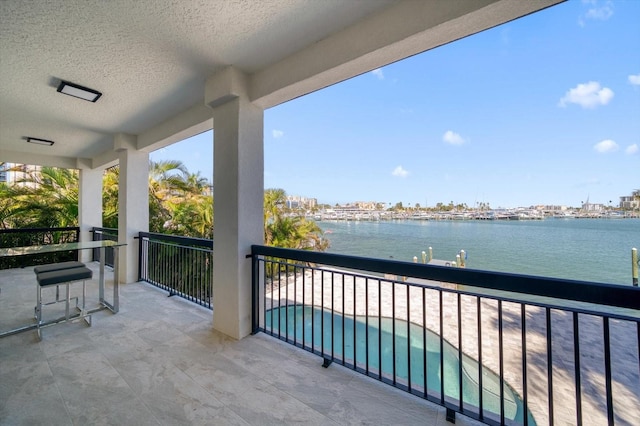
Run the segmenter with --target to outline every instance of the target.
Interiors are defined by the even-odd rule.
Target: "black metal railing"
[[[0,230],[0,247],[2,248],[78,242],[80,232],[78,227],[62,227],[60,228],[34,228],[6,229]],[[73,260],[78,260],[78,251],[73,251],[37,254],[13,257],[6,257],[0,258],[0,269],[9,269],[51,263]]]
[[[170,296],[177,295],[212,310],[212,268],[213,240],[140,232],[139,237],[139,280],[150,283],[169,292]]]
[[[634,424],[640,404],[640,288],[482,271],[259,246],[252,246],[253,332],[263,332],[321,356],[326,366],[334,362],[446,407],[448,419],[454,420],[456,411],[488,424],[552,425],[557,424]]]
[[[118,241],[118,229],[110,228],[95,227],[91,229],[92,235],[92,241],[98,241],[107,240]],[[114,252],[112,247],[107,247],[105,250],[105,265],[112,267],[114,266]],[[92,261],[99,261],[100,249],[92,249]]]

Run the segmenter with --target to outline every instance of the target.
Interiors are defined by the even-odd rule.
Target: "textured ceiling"
[[[26,0],[2,0],[0,7],[0,149],[89,158],[111,148],[113,133],[139,134],[203,100],[205,80],[222,66],[231,64],[248,73],[260,70],[389,4],[389,0],[135,0],[80,0],[76,1]],[[103,92],[103,97],[94,104],[58,94],[55,89],[60,78]],[[55,140],[56,144],[51,148],[27,144],[22,139],[23,135]]]
[[[268,107],[352,76],[536,11],[564,0],[143,0],[0,0],[0,161],[21,162],[75,167],[76,159],[90,159],[88,165],[99,166],[115,160],[113,140],[116,134],[138,135],[138,148],[149,149],[207,122],[211,115],[204,105],[205,82],[219,69],[231,65],[253,77],[251,83],[263,107]],[[104,94],[95,104],[57,93],[56,88],[62,79],[100,91]],[[22,139],[27,136],[55,140],[53,147],[28,144]]]

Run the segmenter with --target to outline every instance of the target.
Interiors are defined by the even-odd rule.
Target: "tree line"
[[[0,227],[4,229],[69,227],[78,226],[78,198],[79,176],[77,170],[50,167],[32,168],[20,168],[20,177],[13,183],[0,182]],[[149,232],[200,238],[212,239],[214,234],[214,203],[212,187],[208,180],[198,173],[190,173],[181,161],[151,161],[149,171]],[[322,231],[315,222],[302,217],[288,215],[286,209],[286,192],[281,189],[266,189],[264,195],[264,238],[267,245],[287,248],[325,250],[328,246],[328,241],[324,239]],[[102,204],[102,216],[103,228],[118,228],[118,192],[119,168],[116,166],[105,170],[103,177]],[[0,170],[4,168],[0,162]]]

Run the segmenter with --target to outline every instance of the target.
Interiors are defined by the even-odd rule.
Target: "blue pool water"
[[[375,376],[380,375],[384,381],[393,381],[420,394],[424,393],[425,385],[429,396],[439,400],[444,385],[445,401],[459,406],[460,386],[462,382],[462,393],[463,407],[477,413],[480,404],[479,365],[477,361],[463,354],[461,368],[457,349],[433,332],[418,325],[395,319],[372,317],[355,317],[307,306],[289,306],[267,310],[265,325],[267,331],[287,338],[314,350],[350,365],[355,365],[358,370],[368,370]],[[484,366],[482,370],[482,397],[485,417],[499,421],[500,411],[500,377]],[[525,412],[522,400],[512,388],[504,383],[504,414],[509,423],[522,424]],[[530,412],[526,414],[530,425],[536,424]],[[442,343],[443,369],[439,369]],[[395,337],[395,359],[394,354],[394,333]],[[380,359],[382,366],[380,373]]]

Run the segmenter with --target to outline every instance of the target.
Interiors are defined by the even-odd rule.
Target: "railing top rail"
[[[213,240],[207,239],[198,238],[186,237],[164,234],[152,233],[144,232],[140,232],[138,236],[142,239],[152,240],[175,243],[184,246],[201,247],[213,250]]]
[[[117,235],[118,229],[116,228],[109,228],[97,227],[93,227],[91,230],[91,232],[96,232],[100,233],[109,232],[116,233]]]
[[[151,245],[157,245],[166,246],[174,248],[181,248],[186,249],[197,252],[212,253],[212,248],[208,247],[204,247],[191,245],[185,245],[173,242],[166,241],[154,239],[149,239],[143,238],[143,241],[147,241]]]
[[[624,286],[620,285],[506,273],[462,268],[456,268],[390,260],[335,254],[253,245],[251,254],[255,256],[266,256],[339,267],[349,269],[411,277],[421,279],[458,284],[486,289],[533,295],[621,308],[640,310],[640,287]]]
[[[423,282],[416,282],[411,278],[404,280],[389,278],[384,278],[365,271],[357,271],[350,269],[333,268],[332,266],[323,264],[315,266],[295,266],[287,263],[287,259],[272,259],[268,261],[284,266],[303,268],[314,271],[321,271],[338,274],[346,277],[363,278],[374,280],[380,280],[411,287],[480,298],[498,301],[507,302],[539,307],[599,316],[605,315],[610,318],[640,322],[640,310],[616,307],[603,309],[601,304],[596,305],[588,303],[529,294],[512,291],[498,291],[490,289],[464,285],[462,287],[450,288],[441,286],[439,282],[432,280],[420,280]]]
[[[81,229],[78,227],[56,227],[54,228],[20,228],[4,229],[0,229],[0,233],[26,233],[30,232],[61,231],[78,231]]]

